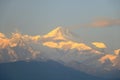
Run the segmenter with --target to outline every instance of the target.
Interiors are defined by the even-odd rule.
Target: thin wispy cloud
[[[116,25],[120,25],[120,19],[115,20],[105,19],[101,19],[103,20],[98,20],[94,21],[89,25],[92,27],[108,27]]]
[[[90,23],[82,24],[77,25],[75,26],[69,27],[71,30],[80,28],[81,27],[107,27],[120,26],[120,19],[98,19],[100,20],[95,20]]]

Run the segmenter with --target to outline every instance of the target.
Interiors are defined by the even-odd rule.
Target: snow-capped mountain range
[[[24,60],[22,61],[39,60],[53,60],[61,63],[67,66],[72,67],[76,69],[80,70],[89,74],[95,74],[99,72],[100,74],[102,73],[106,73],[111,71],[120,70],[120,49],[114,50],[114,53],[106,53],[104,50],[108,47],[102,42],[91,42],[91,45],[94,45],[92,46],[90,46],[85,43],[78,41],[76,41],[77,37],[75,37],[73,33],[68,30],[68,29],[60,27],[57,27],[57,28],[46,34],[41,36],[40,35],[32,36],[28,35],[24,35],[20,33],[16,32],[17,33],[12,33],[11,37],[7,37],[2,33],[0,33],[0,61],[1,63],[8,62],[12,62],[19,61]]]

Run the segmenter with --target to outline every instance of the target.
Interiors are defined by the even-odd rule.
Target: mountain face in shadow
[[[53,61],[39,62],[35,61],[27,62],[19,61],[21,62],[8,63],[4,63],[0,64],[0,80],[106,80],[101,78],[100,78],[89,75],[83,72],[78,71],[71,68],[66,67],[63,65],[62,65],[59,63]]]

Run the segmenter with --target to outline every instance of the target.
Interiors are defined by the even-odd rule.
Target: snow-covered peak
[[[52,30],[52,31],[47,34],[43,36],[43,41],[44,39],[43,44],[43,45],[51,48],[56,48],[66,50],[72,49],[81,50],[91,50],[91,47],[90,47],[83,43],[79,43],[73,40],[72,41],[73,35],[72,34],[68,29],[60,27],[58,27]]]
[[[54,29],[47,34],[42,37],[47,39],[48,37],[48,39],[57,40],[68,40],[70,36],[71,38],[72,35],[68,29],[60,27],[58,27]]]

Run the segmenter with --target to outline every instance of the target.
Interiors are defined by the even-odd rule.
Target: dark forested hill
[[[103,79],[89,75],[79,71],[75,70],[71,68],[66,67],[56,62],[52,61],[40,62],[34,61],[30,62],[26,62],[20,61],[21,62],[8,63],[4,63],[0,64],[0,80],[103,80]]]

